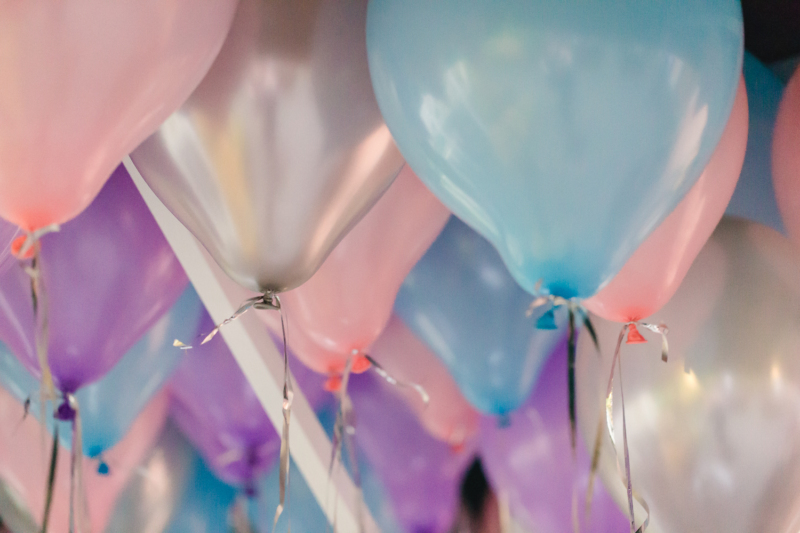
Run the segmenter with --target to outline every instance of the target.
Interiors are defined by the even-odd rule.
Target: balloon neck
[[[640,344],[647,343],[647,341],[641,334],[637,328],[635,323],[630,323],[628,326],[628,333],[627,337],[626,344]]]
[[[56,409],[54,416],[57,420],[63,421],[67,421],[71,422],[75,420],[77,412],[72,406],[67,395],[63,400]]]
[[[323,385],[323,389],[328,392],[335,393],[340,391],[342,384],[342,379],[341,375],[337,374],[333,374],[328,376],[328,378]]]
[[[12,254],[19,260],[25,260],[32,259],[34,255],[34,248],[31,246],[25,247],[28,237],[27,235],[20,235],[12,241],[10,248]]]
[[[363,355],[358,355],[354,357],[351,368],[351,372],[357,374],[362,373],[366,371],[371,367],[371,363],[368,358]]]
[[[110,474],[110,469],[107,463],[102,459],[101,459],[98,464],[97,473],[101,475],[106,476]]]
[[[552,308],[540,316],[536,323],[536,328],[544,330],[553,330],[557,329],[557,326],[555,318],[555,308]]]

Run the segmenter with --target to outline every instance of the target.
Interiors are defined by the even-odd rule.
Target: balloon
[[[81,216],[63,227],[60,232],[43,237],[41,260],[48,304],[49,336],[48,358],[56,386],[63,392],[71,393],[105,375],[136,342],[175,303],[187,284],[187,278],[172,250],[125,170],[120,165],[92,204]],[[19,265],[0,274],[0,337],[32,374],[41,376],[34,340],[35,321],[32,306],[30,278]]]
[[[624,346],[621,356],[623,378],[616,377],[613,393],[614,447],[605,430],[599,472],[620,507],[627,509],[626,489],[617,466],[623,464],[623,431],[620,381],[624,379],[624,403],[633,489],[649,505],[651,533],[712,532],[796,531],[800,525],[800,345],[800,252],[785,238],[768,227],[738,219],[723,219],[698,257],[676,295],[652,320],[664,320],[670,327],[670,358],[666,364],[645,345]],[[599,359],[589,339],[580,338],[577,372],[579,423],[587,442],[592,446],[600,415],[605,428],[605,396],[613,347],[619,335],[619,325],[596,321],[603,357]],[[646,512],[636,507],[636,524],[643,522]]]
[[[746,154],[739,181],[726,211],[727,215],[745,218],[771,227],[780,232],[785,233],[784,225],[779,212],[773,185],[772,156],[773,134],[780,101],[783,90],[783,85],[770,69],[749,53],[745,53],[743,71],[748,95],[749,117],[749,125]]]
[[[256,395],[223,339],[215,338],[207,343],[195,347],[181,362],[173,377],[171,384],[171,414],[177,425],[197,448],[215,474],[225,482],[251,491],[257,475],[270,468],[277,458],[280,447],[280,439]],[[210,316],[205,313],[198,331],[207,332],[214,327]]]
[[[217,54],[228,31],[237,0],[211,0],[199,8],[193,0],[129,0],[123,1],[79,0],[54,4],[43,0],[27,1],[11,0],[0,5],[0,120],[3,126],[0,136],[0,215],[29,231],[68,221],[88,206],[121,159],[154,131],[163,120],[183,102],[200,81]]]
[[[185,338],[195,333],[201,315],[202,305],[193,288],[189,286],[170,312],[163,316],[110,371],[98,381],[82,388],[76,394],[81,414],[83,454],[89,457],[97,457],[115,445],[125,434],[144,407],[161,388],[177,365],[183,352],[174,348],[171,344],[175,338]],[[41,413],[38,395],[39,383],[4,345],[0,344],[0,383],[20,402],[32,400],[30,411],[37,416]],[[62,423],[59,427],[59,434],[63,447],[70,449],[72,436],[71,425]],[[55,421],[51,412],[45,425],[51,429]]]
[[[616,274],[633,252],[672,210],[702,172],[720,138],[733,104],[742,61],[743,31],[740,5],[737,0],[632,2],[486,1],[371,0],[367,20],[367,42],[370,70],[381,111],[404,157],[423,182],[458,216],[494,244],[516,280],[531,294],[541,290],[565,298],[588,298]]]
[[[351,377],[349,391],[357,421],[355,436],[356,445],[385,487],[398,521],[405,531],[445,532],[450,530],[458,509],[460,481],[465,470],[474,457],[470,445],[458,451],[428,435],[402,400],[386,390],[390,385],[371,373]]]
[[[779,209],[789,235],[796,241],[800,236],[800,71],[799,68],[790,80],[782,99],[775,123],[774,139],[772,155],[774,184]]]
[[[509,425],[499,425],[495,418],[485,417],[481,425],[479,449],[484,469],[495,492],[507,498],[511,513],[527,530],[539,533],[563,533],[573,530],[573,497],[578,504],[580,531],[596,533],[605,532],[623,533],[629,525],[626,516],[621,513],[600,483],[595,483],[590,517],[583,513],[591,461],[583,448],[579,449],[576,461],[571,450],[570,429],[567,406],[568,391],[565,377],[567,369],[566,344],[562,342],[548,358],[532,395],[520,409],[509,416]]]
[[[229,39],[205,79],[181,110],[166,121],[159,131],[132,154],[132,160],[160,199],[201,242],[229,276],[244,287],[257,292],[282,292],[299,286],[313,274],[345,233],[362,217],[389,185],[403,163],[382,118],[370,85],[364,35],[367,0],[315,0],[302,4],[273,0],[241,0]]]
[[[668,301],[677,289],[695,258],[723,215],[736,186],[745,156],[748,127],[748,104],[744,81],[741,80],[731,117],[711,160],[693,187],[676,208],[633,254],[619,273],[597,294],[583,303],[587,309],[603,318],[619,322],[637,321],[656,312]]]
[[[137,468],[139,475],[133,476],[118,497],[106,529],[107,533],[128,532],[162,533],[175,513],[181,498],[188,488],[189,477],[197,455],[188,442],[173,425],[168,423],[163,432],[149,454]]]
[[[293,327],[287,339],[293,351],[307,366],[320,373],[329,374],[336,380],[354,354],[363,355],[385,327],[390,317],[396,295],[405,277],[434,241],[446,223],[450,214],[416,177],[407,166],[386,193],[369,212],[337,246],[315,274],[303,285],[281,296],[281,304]],[[261,316],[276,335],[281,333],[280,317],[275,312],[262,312]]]
[[[555,330],[537,329],[537,320],[545,315],[540,311],[531,318],[525,317],[532,298],[515,283],[493,246],[453,216],[439,238],[408,276],[399,292],[395,306],[395,313],[446,365],[466,399],[479,410],[489,414],[504,415],[519,407],[531,391],[544,359],[563,334]]]
[[[49,441],[45,448],[44,429],[33,417],[22,418],[23,408],[6,390],[0,389],[0,476],[20,507],[28,510],[31,518],[39,523],[42,517],[49,461]],[[153,399],[134,423],[130,431],[121,442],[107,453],[107,460],[111,468],[110,475],[98,475],[89,463],[83,463],[83,477],[92,529],[101,532],[107,523],[117,496],[135,472],[138,465],[156,440],[166,419],[167,407],[166,396],[162,394]],[[69,526],[70,458],[66,450],[60,449],[58,458],[54,492],[48,533],[67,533]],[[13,530],[17,530],[13,524],[7,523]],[[19,531],[31,531],[22,527]]]
[[[190,473],[184,492],[181,496],[177,507],[173,513],[171,521],[164,533],[218,533],[231,531],[229,515],[237,494],[237,490],[221,481],[212,473],[196,452],[191,452]]]
[[[382,334],[372,346],[370,351],[373,358],[393,377],[401,382],[418,384],[423,387],[429,398],[428,404],[424,403],[417,391],[407,388],[396,388],[428,433],[439,440],[458,446],[473,438],[478,430],[479,416],[475,409],[468,403],[459,390],[457,385],[445,366],[431,351],[397,316],[393,316]]]

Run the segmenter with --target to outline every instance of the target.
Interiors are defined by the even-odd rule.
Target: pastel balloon
[[[547,309],[545,305],[531,317],[525,316],[532,299],[514,280],[492,245],[454,216],[442,233],[408,276],[398,294],[394,311],[409,328],[447,367],[465,398],[477,409],[488,414],[504,415],[519,407],[530,394],[544,360],[563,334],[557,330],[538,329],[536,325]],[[553,328],[564,322],[563,313],[558,313],[559,321]]]
[[[495,493],[507,499],[512,516],[529,531],[540,533],[563,533],[573,530],[573,512],[577,512],[581,531],[589,533],[621,533],[629,527],[629,523],[599,482],[594,485],[590,516],[584,513],[591,460],[583,448],[577,450],[577,460],[572,452],[570,440],[570,425],[567,406],[568,394],[566,379],[567,365],[566,343],[560,343],[547,360],[532,395],[521,408],[509,416],[508,424],[498,424],[496,417],[485,417],[482,422],[479,443],[479,451],[486,474]],[[573,511],[574,499],[579,507]]]
[[[216,337],[207,343],[194,347],[180,363],[171,381],[171,416],[181,430],[199,451],[213,472],[226,483],[252,491],[258,474],[268,471],[277,459],[280,447],[280,439],[254,391],[222,338]],[[205,312],[197,332],[209,332],[214,326],[209,315]]]
[[[81,414],[83,454],[91,458],[99,457],[123,438],[133,422],[154,395],[158,393],[177,365],[183,352],[174,348],[171,344],[175,338],[187,338],[196,332],[202,309],[202,305],[193,288],[188,287],[173,308],[156,323],[122,358],[109,373],[96,382],[81,388],[76,394]],[[31,375],[6,346],[0,343],[0,384],[20,402],[31,401],[30,411],[36,416],[40,416],[39,381]],[[65,449],[71,449],[72,430],[70,423],[59,423],[59,436]],[[46,426],[51,429],[55,422],[52,413],[48,412]]]
[[[172,424],[168,423],[152,449],[137,468],[139,475],[133,476],[117,497],[112,514],[105,529],[108,533],[119,532],[163,532],[177,513],[178,506],[184,494],[189,488],[188,484],[195,465],[194,458],[200,459],[186,439]]]
[[[796,241],[800,238],[800,69],[797,69],[785,89],[775,123],[774,138],[772,156],[774,185],[779,209],[789,235]]]
[[[736,186],[745,156],[748,131],[748,103],[744,80],[740,84],[732,113],[722,137],[709,163],[694,186],[673,211],[634,253],[615,277],[597,294],[583,303],[588,310],[604,318],[619,322],[637,321],[659,310],[674,294],[692,263],[722,217]]]
[[[744,58],[743,71],[748,97],[749,123],[746,154],[740,177],[733,195],[726,211],[726,215],[744,218],[769,226],[780,232],[786,233],[775,195],[777,184],[774,185],[772,154],[773,150],[773,133],[783,90],[783,85],[773,72],[747,51]]]
[[[476,435],[480,418],[478,413],[467,401],[460,392],[457,384],[449,373],[446,367],[436,356],[397,316],[393,316],[382,334],[370,349],[371,356],[393,377],[401,382],[418,384],[423,387],[429,398],[428,404],[424,403],[417,391],[409,388],[396,388],[395,391],[402,396],[429,434],[442,441],[458,447]]]
[[[739,219],[723,219],[697,258],[675,296],[652,320],[666,322],[670,328],[670,352],[667,364],[646,345],[625,345],[620,356],[622,379],[616,374],[613,392],[613,444],[606,429],[606,396],[612,354],[619,335],[619,325],[597,319],[596,326],[603,354],[599,359],[590,339],[580,336],[577,370],[579,426],[591,447],[602,415],[603,433],[599,473],[620,508],[628,509],[625,485],[617,465],[623,465],[622,381],[633,490],[649,505],[651,533],[711,532],[796,531],[800,523],[800,336],[796,325],[800,319],[800,252],[784,237],[771,228]],[[645,519],[645,512],[636,504],[636,526]]]
[[[47,235],[42,240],[41,265],[48,304],[49,337],[48,358],[56,386],[63,392],[72,393],[104,376],[176,302],[188,283],[185,273],[124,168],[120,165],[89,208],[80,216],[62,227],[61,232]],[[41,376],[34,340],[35,323],[32,305],[30,278],[19,263],[0,274],[0,297],[4,303],[0,308],[0,337],[33,375]]]
[[[356,355],[363,355],[385,327],[390,317],[396,295],[404,279],[440,233],[450,214],[416,177],[408,167],[404,167],[397,179],[371,210],[337,245],[316,273],[303,285],[281,296],[281,304],[292,325],[287,339],[292,350],[303,363],[319,373],[337,375],[342,373],[349,359]],[[266,312],[261,314],[275,334],[282,333],[279,313]]]
[[[211,70],[185,105],[131,155],[135,165],[160,199],[201,242],[232,279],[251,291],[280,292],[295,288],[310,278],[345,233],[367,212],[393,180],[403,163],[380,113],[370,83],[364,34],[367,0],[315,0],[301,4],[279,0],[241,0],[230,35]]]
[[[743,33],[741,9],[738,0],[706,0],[639,2],[565,2],[558,0],[471,1],[371,0],[367,23],[367,43],[371,75],[381,111],[406,161],[445,205],[496,246],[512,274],[524,289],[534,294],[541,279],[543,291],[566,298],[588,298],[613,277],[643,241],[673,209],[702,172],[722,134],[733,103],[742,61]]]
[[[404,531],[447,532],[453,524],[458,507],[461,480],[464,472],[473,458],[472,445],[457,451],[428,435],[402,400],[389,392],[390,385],[372,372],[351,377],[349,390],[357,422],[355,440],[357,446],[384,487],[398,521]]]
[[[152,133],[169,114],[179,107],[201,80],[219,50],[230,26],[237,0],[211,0],[199,8],[193,0],[129,0],[109,2],[102,0],[79,0],[54,4],[45,0],[24,1],[12,0],[0,5],[0,117],[0,216],[29,231],[70,220],[90,204],[121,159]]]
[[[46,431],[33,417],[22,418],[23,406],[4,390],[0,388],[0,478],[20,509],[27,510],[28,517],[18,526],[7,521],[8,515],[4,514],[3,519],[12,530],[27,533],[37,531],[30,529],[30,521],[41,524],[49,462],[49,442],[44,447]],[[92,530],[102,531],[107,523],[117,496],[136,471],[137,466],[157,439],[166,419],[167,409],[167,397],[161,394],[153,400],[139,416],[126,437],[106,455],[112,472],[105,476],[98,474],[93,466],[86,461],[83,465],[83,476]],[[65,533],[69,532],[70,456],[68,451],[60,449],[58,458],[54,492],[48,529],[49,533]]]

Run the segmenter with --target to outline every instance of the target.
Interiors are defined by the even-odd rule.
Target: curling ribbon
[[[287,491],[289,484],[290,457],[289,448],[289,434],[293,391],[288,361],[288,352],[286,336],[286,322],[288,322],[281,305],[279,296],[275,295],[267,300],[266,294],[262,301],[257,301],[252,305],[257,309],[276,309],[280,312],[283,341],[284,371],[284,380],[282,410],[284,420],[281,437],[279,468],[279,503],[276,509],[273,525],[273,533],[276,528],[278,520],[285,508]],[[286,530],[291,531],[290,521]]]
[[[60,226],[53,224],[25,234],[17,238],[12,242],[11,251],[20,261],[31,259],[31,264],[24,269],[31,279],[31,293],[34,313],[36,321],[35,341],[38,359],[42,375],[41,379],[43,400],[56,400],[55,388],[48,360],[48,315],[47,296],[43,280],[40,239],[47,234],[60,231]]]
[[[62,402],[56,410],[54,417],[58,420],[71,422],[72,426],[71,461],[70,466],[70,498],[69,529],[70,533],[90,533],[90,525],[88,519],[87,501],[83,481],[82,459],[83,455],[82,448],[82,430],[79,405],[74,395],[70,393],[65,393]]]
[[[530,317],[536,309],[549,303],[552,307],[538,319],[536,327],[540,329],[556,329],[554,314],[555,310],[563,306],[567,306],[569,323],[568,336],[568,382],[570,433],[572,453],[576,455],[577,427],[576,382],[575,374],[576,350],[576,315],[580,314],[584,326],[589,333],[599,354],[600,351],[599,344],[596,333],[587,312],[578,299],[566,299],[562,297],[541,293],[542,280],[538,280],[534,288],[535,298],[525,314]]]
[[[616,445],[614,436],[613,415],[613,389],[614,371],[618,370],[620,385],[620,397],[623,420],[623,439],[625,474],[620,474],[625,485],[628,499],[629,516],[631,521],[631,533],[644,533],[649,523],[649,508],[645,500],[636,494],[632,487],[628,446],[623,386],[622,379],[621,345],[627,334],[627,344],[636,344],[648,341],[638,331],[637,326],[643,327],[661,335],[662,341],[661,357],[664,362],[668,362],[668,343],[667,338],[668,328],[663,324],[654,324],[632,321],[623,325],[620,332],[612,360],[606,392],[604,409],[605,413],[600,417],[594,443],[586,501],[586,513],[588,517],[591,509],[591,500],[596,473],[599,463],[600,451],[602,443],[603,418],[616,455]],[[638,530],[636,530],[633,502],[635,500],[647,511],[647,517]],[[617,458],[618,470],[619,463]]]

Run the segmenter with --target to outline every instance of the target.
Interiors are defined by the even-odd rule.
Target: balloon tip
[[[641,334],[638,330],[635,324],[630,324],[629,327],[628,334],[626,342],[628,344],[638,344],[647,343],[647,341]]]

